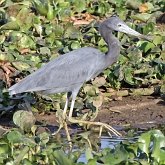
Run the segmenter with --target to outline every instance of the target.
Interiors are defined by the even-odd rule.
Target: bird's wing
[[[95,68],[100,60],[99,58],[103,55],[102,54],[99,50],[93,48],[87,47],[86,48],[82,48],[72,51],[53,60],[49,62],[39,69],[28,76],[26,77],[18,83],[9,88],[9,91],[11,95],[13,94],[32,91],[39,91],[50,90],[56,88],[68,88],[71,86],[76,86],[76,84],[81,84],[81,85],[86,81],[90,79],[95,73],[94,72]]]

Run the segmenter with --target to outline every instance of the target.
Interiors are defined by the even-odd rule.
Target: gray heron
[[[100,127],[101,132],[103,128],[107,129],[109,133],[110,132],[120,137],[120,133],[114,129],[114,128],[107,124],[99,122],[91,121],[78,120],[72,117],[72,115],[77,94],[84,83],[94,78],[98,75],[105,69],[117,61],[117,59],[120,53],[120,43],[118,39],[113,35],[112,31],[117,31],[132,35],[141,38],[145,38],[145,36],[127,26],[125,23],[116,16],[112,16],[104,21],[100,24],[99,30],[101,35],[107,44],[108,48],[108,52],[105,54],[95,48],[89,47],[83,47],[60,56],[44,65],[44,66],[32,73],[23,79],[19,82],[9,88],[9,94],[12,95],[25,92],[39,92],[42,94],[50,94],[66,92],[67,94],[65,106],[63,112],[63,120],[66,121],[66,120],[72,123],[95,125]],[[71,97],[72,98],[69,113],[68,117],[67,115],[68,103]]]

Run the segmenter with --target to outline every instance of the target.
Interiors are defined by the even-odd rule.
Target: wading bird
[[[102,128],[106,128],[110,132],[114,133],[115,135],[120,136],[120,134],[113,128],[109,125],[104,123],[98,122],[79,120],[73,118],[72,115],[74,107],[75,100],[78,93],[83,84],[93,78],[100,74],[103,70],[111,65],[116,62],[120,52],[120,43],[118,39],[112,34],[113,31],[117,31],[132,35],[138,37],[145,38],[145,36],[130,28],[121,20],[116,16],[112,16],[101,23],[99,29],[101,35],[104,39],[108,46],[108,52],[105,54],[94,48],[90,47],[83,47],[60,56],[44,65],[44,66],[32,73],[16,84],[9,88],[9,94],[12,95],[24,92],[39,92],[45,94],[51,94],[56,93],[67,92],[67,96],[65,105],[63,113],[63,120],[65,121],[67,120],[72,123],[78,123],[90,125],[95,125],[100,126],[101,133]],[[70,98],[72,98],[69,114],[67,117],[68,103]]]

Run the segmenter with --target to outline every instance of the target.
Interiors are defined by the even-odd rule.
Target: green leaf
[[[44,132],[40,134],[39,133],[40,143],[40,144],[45,145],[49,142],[49,134],[45,132]]]
[[[142,51],[143,50],[146,54],[147,52],[147,51],[151,50],[155,47],[154,43],[146,41],[140,41],[137,43],[137,47],[138,45]]]
[[[9,154],[11,150],[11,149],[8,143],[6,142],[8,141],[1,138],[0,141],[0,157],[2,157],[2,154]],[[4,155],[4,157],[5,157],[5,156]]]
[[[139,138],[138,140],[139,144],[138,144],[140,149],[145,153],[146,153],[146,154],[149,158],[149,148],[151,141],[151,133],[149,132],[145,133],[143,133]]]
[[[9,22],[0,27],[0,30],[19,30],[20,28],[20,27],[17,21],[13,21]]]
[[[19,48],[22,48],[20,49],[24,48],[28,48],[35,49],[36,48],[36,44],[34,40],[29,36],[24,34],[22,34],[22,36],[18,42]]]
[[[81,34],[80,36],[80,31],[75,27],[71,24],[69,24],[68,23],[67,28],[65,31],[64,36],[65,38],[76,39],[76,40],[80,38]]]
[[[155,23],[151,22],[147,23],[143,28],[143,34],[147,34],[153,31],[155,27]]]
[[[92,86],[88,85],[87,84],[84,88],[84,92],[88,95],[91,96],[95,96],[96,94],[96,88]]]
[[[47,16],[48,11],[46,3],[43,3],[39,0],[33,0],[32,2],[34,6],[38,13],[44,16]]]
[[[47,19],[49,20],[53,20],[55,15],[54,16],[54,11],[53,7],[50,3],[49,1],[47,7],[48,10],[47,15]]]
[[[78,0],[76,0],[74,1],[75,11],[80,12],[81,12],[86,9],[86,1]]]
[[[156,45],[161,44],[163,40],[162,36],[158,36],[158,35],[153,38],[153,43]]]
[[[71,48],[74,49],[72,50],[77,49],[81,47],[79,42],[77,41],[75,41],[71,43]]]
[[[88,162],[90,159],[93,159],[92,149],[88,147],[85,149],[86,160],[87,158]]]
[[[5,35],[0,35],[0,44],[2,44],[5,40]]]
[[[31,12],[30,14],[30,10],[28,6],[24,5],[21,9],[16,17],[17,21],[18,20],[21,31],[23,31],[24,32],[29,30],[32,26],[33,18]]]
[[[133,19],[141,21],[146,22],[149,20],[152,15],[147,13],[143,13],[141,14],[131,15],[130,17]]]
[[[40,50],[40,54],[43,55],[49,55],[50,57],[51,54],[50,49],[47,47],[41,47]]]
[[[118,145],[115,149],[114,152],[112,152],[106,153],[108,154],[104,156],[100,159],[104,162],[102,163],[109,165],[107,164],[111,163],[111,165],[116,165],[121,164],[125,162],[127,162],[128,158],[128,154],[126,150],[125,150],[123,146]]]
[[[33,112],[28,111],[20,110],[16,112],[15,112],[13,116],[13,122],[19,127],[23,130],[27,132],[28,132],[30,131],[32,126],[34,125],[36,120],[32,113]]]
[[[0,53],[0,61],[13,61],[14,59],[13,55],[12,54]]]
[[[157,134],[153,141],[154,142],[153,145],[153,151],[151,156],[155,159],[158,163],[163,164],[165,163],[165,137],[157,136]]]
[[[12,65],[17,69],[20,71],[28,70],[31,66],[28,64],[24,62],[19,61],[16,61],[12,62]]]
[[[140,63],[142,61],[143,57],[142,56],[142,52],[138,49],[136,49],[132,51],[127,55],[131,63],[136,64]]]
[[[98,164],[97,159],[95,158],[93,159],[88,160],[88,161],[87,165],[94,165]]]
[[[64,152],[60,150],[56,151],[53,152],[53,153],[55,161],[57,165],[76,165],[69,159],[68,159]]]
[[[139,7],[141,3],[137,0],[134,1],[130,0],[126,0],[126,5],[125,3],[126,7],[127,7],[131,9],[139,9]]]
[[[16,130],[14,130],[10,132],[7,134],[7,139],[8,139],[10,143],[14,144],[15,143],[20,143],[23,139],[23,135],[19,132]]]
[[[132,85],[136,84],[135,83],[133,76],[133,69],[129,67],[125,67],[124,70],[124,79],[128,84]]]

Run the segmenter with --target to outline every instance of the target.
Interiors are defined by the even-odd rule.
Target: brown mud
[[[98,121],[110,124],[112,126],[120,130],[120,129],[129,127],[134,128],[145,129],[143,130],[148,129],[156,127],[159,125],[165,125],[165,101],[158,97],[157,98],[150,96],[142,96],[136,97],[131,96],[127,97],[123,97],[122,100],[115,101],[111,101],[108,103],[103,104],[99,111],[98,115],[95,121]],[[38,124],[42,126],[40,131],[49,130],[53,130],[57,129],[52,127],[58,126],[57,119],[55,112],[50,112],[47,114],[40,114],[36,113],[35,116]],[[0,122],[0,126],[3,128],[10,128],[14,126],[13,122],[12,121],[12,114],[10,115],[5,115],[1,118]]]
[[[102,106],[102,108],[96,119],[96,120],[101,121],[103,121],[109,124],[116,126],[124,126],[131,127],[135,128],[146,129],[163,124],[165,124],[165,102],[161,98],[157,98],[149,96],[141,96],[137,97],[129,96],[130,97],[125,97],[120,101],[111,101],[109,104]]]
[[[99,111],[98,115],[95,121],[98,121],[106,123],[112,126],[118,130],[122,132],[122,134],[125,134],[124,130],[128,128],[133,128],[141,130],[146,130],[159,127],[161,125],[165,125],[165,101],[158,97],[146,96],[140,96],[136,97],[131,96],[127,97],[123,97],[122,100],[115,101],[111,101],[108,103],[103,104]],[[43,123],[48,126],[57,125],[58,125],[57,120],[55,113],[52,112],[47,115],[43,114],[36,114],[35,116],[37,120]],[[78,132],[77,128],[76,126],[74,130],[73,127],[69,129],[71,133]],[[48,128],[52,131],[52,126]],[[43,132],[44,129],[39,130]]]

